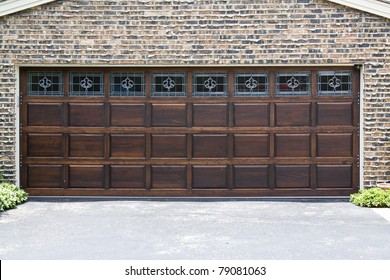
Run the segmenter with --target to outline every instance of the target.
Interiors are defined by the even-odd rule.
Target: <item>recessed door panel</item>
[[[186,135],[175,134],[173,135],[169,135],[163,134],[165,135],[152,135],[152,157],[171,158],[176,158],[176,157],[180,158],[187,157],[187,139]]]
[[[234,134],[234,157],[269,157],[269,134]]]
[[[269,188],[269,169],[268,165],[234,165],[234,188]]]
[[[85,135],[73,134],[69,136],[69,157],[98,157],[100,158],[104,156],[104,135],[100,134],[92,135]]]
[[[352,134],[350,133],[339,134],[327,133],[328,134],[322,133],[318,133],[317,136],[317,156],[322,157],[352,157]]]
[[[64,118],[63,103],[29,103],[27,106],[27,124],[30,126],[62,126],[64,123]]]
[[[110,104],[110,122],[111,126],[116,127],[141,127],[145,126],[145,117],[146,109],[145,104]]]
[[[310,188],[310,165],[275,165],[275,187],[278,188]]]
[[[27,182],[29,188],[58,188],[62,187],[63,179],[63,169],[62,165],[27,165]]]
[[[198,127],[226,127],[228,124],[228,104],[193,104],[193,126]]]
[[[323,126],[332,125],[330,126],[337,125],[352,125],[353,115],[353,102],[333,103],[325,103],[319,102],[317,105],[317,125]]]
[[[310,103],[276,103],[276,126],[310,126],[311,122],[311,117],[310,119],[311,111],[311,107]]]
[[[63,157],[63,134],[28,134],[28,157]]]
[[[114,157],[123,158],[145,158],[145,151],[146,139],[144,134],[111,134],[111,140],[110,145],[111,157],[116,158]]]
[[[186,166],[173,166],[165,165],[161,166],[157,165],[152,165],[152,189],[186,189]]]
[[[264,127],[269,126],[269,103],[234,103],[234,125],[237,127]]]
[[[103,188],[105,183],[104,176],[104,165],[69,165],[69,170],[70,188]]]
[[[310,141],[310,134],[275,134],[275,153],[277,157],[310,157],[310,146],[311,148]]]
[[[319,188],[352,188],[352,165],[317,165],[317,178],[318,184],[317,182]]]
[[[145,189],[146,170],[145,165],[110,165],[110,188],[139,189]]]
[[[228,155],[228,138],[227,134],[194,134],[193,137],[193,158],[226,158]]]
[[[73,126],[80,127],[78,126],[93,127],[104,127],[104,104],[88,103],[69,103],[69,126]]]
[[[187,112],[186,108],[187,108],[186,104],[152,104],[152,126],[161,127],[183,127],[187,126]]]
[[[227,166],[223,165],[224,166],[193,166],[192,171],[192,179],[193,177],[192,187],[195,189],[223,188],[227,188]]]

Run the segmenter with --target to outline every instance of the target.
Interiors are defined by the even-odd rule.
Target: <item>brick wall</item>
[[[15,126],[16,64],[107,65],[194,65],[198,64],[215,65],[246,65],[261,64],[270,65],[309,64],[364,64],[364,121],[365,163],[364,178],[366,186],[390,179],[390,20],[321,0],[153,0],[107,1],[97,0],[93,1],[57,1],[0,18],[0,169],[11,181],[16,179],[16,169],[14,157],[15,145]]]

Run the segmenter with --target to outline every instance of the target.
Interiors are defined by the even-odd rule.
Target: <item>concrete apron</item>
[[[390,222],[371,209],[358,207],[342,199],[321,200],[317,199],[306,199],[272,200],[251,198],[247,199],[177,199],[163,198],[153,199],[95,198],[91,199],[63,198],[32,198],[27,202],[16,209],[0,213],[0,259],[172,259],[260,259],[279,260],[304,259],[390,259]]]

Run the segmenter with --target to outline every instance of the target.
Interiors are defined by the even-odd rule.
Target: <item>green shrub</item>
[[[24,191],[12,184],[6,183],[0,183],[0,211],[5,211],[5,210],[14,208],[19,204],[27,200],[28,198],[28,194]]]
[[[376,187],[374,188],[367,189],[365,190],[361,190],[357,193],[351,195],[350,197],[350,201],[356,205],[364,207],[390,207],[390,190],[386,191]]]

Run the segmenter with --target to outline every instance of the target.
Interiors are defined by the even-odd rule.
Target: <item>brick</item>
[[[15,156],[15,121],[16,64],[45,64],[49,66],[54,64],[95,65],[169,65],[226,64],[231,65],[272,64],[364,64],[364,106],[363,110],[364,144],[364,176],[365,186],[375,185],[377,180],[389,180],[389,165],[390,159],[389,146],[390,114],[390,45],[388,41],[390,20],[322,0],[260,1],[236,0],[171,0],[167,1],[147,0],[109,1],[98,0],[90,1],[71,0],[67,1],[56,1],[0,18],[0,169],[9,179],[14,180],[16,175]]]

